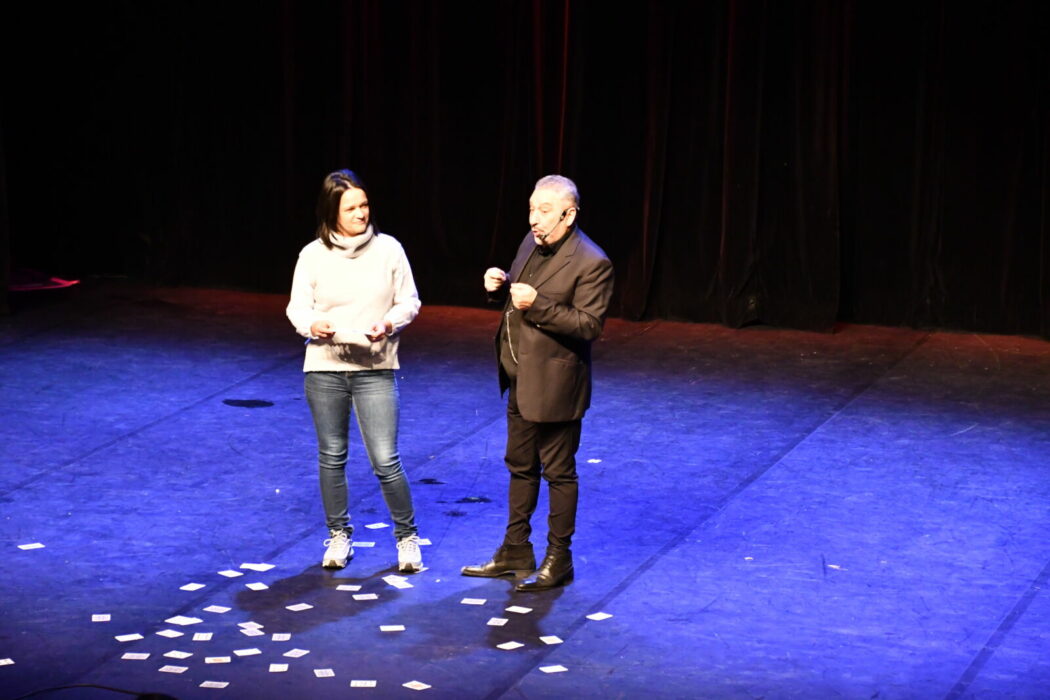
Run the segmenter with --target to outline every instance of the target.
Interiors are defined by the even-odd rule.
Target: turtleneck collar
[[[374,236],[374,230],[370,223],[365,232],[354,236],[350,236],[336,235],[332,237],[333,242],[341,255],[348,258],[355,258],[361,255]]]

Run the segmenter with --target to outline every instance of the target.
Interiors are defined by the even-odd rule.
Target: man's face
[[[355,236],[365,232],[369,222],[369,206],[365,192],[356,188],[349,188],[342,193],[339,208],[338,233],[345,236]]]
[[[530,230],[537,245],[552,245],[565,236],[575,218],[576,210],[570,199],[566,198],[557,188],[542,188],[534,191],[529,201],[529,218]]]

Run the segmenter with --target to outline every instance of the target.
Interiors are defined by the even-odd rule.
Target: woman
[[[398,333],[417,316],[420,304],[410,267],[401,245],[392,237],[378,232],[371,217],[366,187],[352,170],[340,170],[326,176],[319,198],[317,238],[301,250],[295,269],[287,315],[298,332],[307,338],[304,369],[306,394],[317,432],[321,493],[329,532],[322,567],[342,568],[353,555],[345,468],[348,452],[349,415],[354,411],[362,439],[394,524],[400,572],[421,571],[422,564],[410,488],[397,451],[399,400],[394,370],[398,369]]]

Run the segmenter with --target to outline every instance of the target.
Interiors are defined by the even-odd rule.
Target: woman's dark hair
[[[339,210],[342,194],[352,188],[364,191],[367,199],[368,192],[367,188],[359,176],[354,172],[348,169],[341,169],[327,175],[324,180],[317,204],[317,215],[318,223],[316,234],[326,247],[330,249],[337,246],[332,237],[338,233]],[[374,231],[378,231],[370,206],[369,222]]]

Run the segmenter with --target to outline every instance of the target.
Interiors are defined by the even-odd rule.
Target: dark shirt
[[[504,370],[512,382],[516,381],[517,369],[517,362],[514,355],[517,351],[516,340],[519,336],[524,312],[514,308],[508,290],[508,297],[504,309],[504,317],[500,330],[500,361]],[[535,286],[533,280],[542,279],[542,273],[562,245],[574,234],[574,229],[550,246],[538,246],[534,249],[522,270],[518,279],[513,281]]]

